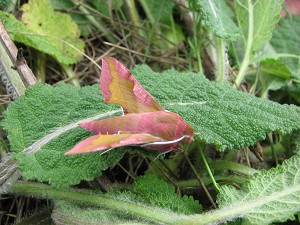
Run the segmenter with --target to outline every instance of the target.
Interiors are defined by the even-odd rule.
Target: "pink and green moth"
[[[100,77],[100,88],[104,99],[107,104],[119,104],[123,109],[124,115],[91,122],[84,122],[78,125],[97,134],[80,142],[72,149],[65,154],[77,154],[105,150],[125,146],[141,146],[148,149],[156,150],[161,152],[176,151],[180,150],[177,146],[181,141],[190,142],[193,140],[194,132],[193,127],[183,120],[181,116],[175,113],[167,111],[155,101],[155,100],[141,85],[121,62],[112,57],[106,57],[102,59],[102,71]]]

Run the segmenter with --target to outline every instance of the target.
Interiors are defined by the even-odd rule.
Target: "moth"
[[[100,77],[100,88],[104,99],[107,104],[117,104],[122,107],[124,115],[91,122],[84,122],[78,125],[97,134],[80,142],[72,149],[65,154],[77,154],[105,150],[125,146],[140,146],[148,149],[160,151],[162,153],[169,151],[179,151],[178,144],[182,141],[190,143],[193,139],[194,133],[192,126],[183,120],[181,116],[175,113],[167,111],[150,95],[134,77],[124,65],[113,57],[106,57],[102,59],[102,69]]]

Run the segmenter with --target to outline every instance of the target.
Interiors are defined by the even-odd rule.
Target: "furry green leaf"
[[[198,201],[196,201],[191,197],[186,196],[180,197],[175,193],[175,189],[171,186],[153,175],[147,175],[138,178],[133,185],[133,193],[137,194],[136,196],[139,202],[143,202],[154,206],[158,206],[169,209],[175,212],[182,214],[189,214],[200,213],[202,210],[201,206]]]
[[[288,220],[295,220],[294,214],[300,212],[300,156],[298,155],[284,161],[283,165],[272,169],[255,174],[246,185],[242,186],[242,189],[238,190],[230,186],[222,186],[221,191],[218,197],[218,201],[220,208],[237,208],[236,212],[240,211],[240,215],[236,215],[236,217],[243,217],[251,224],[269,224],[273,222],[284,222]]]
[[[55,190],[47,195],[55,199],[55,208],[52,217],[54,220],[60,224],[73,224],[75,220],[76,223],[83,224],[131,223],[138,222],[142,219],[149,219],[149,222],[159,222],[155,220],[158,214],[167,216],[168,218],[163,219],[168,220],[174,219],[180,215],[189,215],[201,212],[201,206],[197,200],[195,200],[191,197],[185,196],[181,197],[175,193],[175,189],[168,184],[154,176],[144,176],[138,178],[133,184],[133,189],[124,191],[111,191],[107,193],[74,190],[70,189],[67,194],[60,192],[60,190]],[[84,205],[81,204],[83,197],[86,201]],[[145,213],[146,209],[149,214]]]
[[[76,126],[76,122],[90,117],[94,117],[115,108],[113,106],[104,104],[99,89],[99,85],[81,88],[77,88],[71,85],[61,84],[54,88],[49,85],[38,84],[27,89],[26,94],[11,104],[5,113],[4,127],[8,132],[8,137],[10,141],[11,151],[16,152],[16,159],[19,160],[20,168],[26,178],[50,183],[56,187],[66,187],[70,185],[79,183],[82,180],[90,180],[101,174],[101,172],[119,160],[123,154],[123,150],[114,151],[110,154],[95,154],[75,155],[66,157],[64,153],[75,145],[79,141],[91,135],[92,133]],[[70,124],[74,124],[73,129],[66,129]]]
[[[162,212],[167,212],[171,211],[178,214],[193,214],[201,212],[201,206],[198,201],[194,200],[192,197],[184,196],[182,197],[176,194],[174,188],[165,182],[152,175],[139,177],[133,184],[133,189],[130,191],[111,191],[104,195],[100,193],[103,197],[111,198],[113,200],[118,199],[125,202],[129,202],[137,205],[137,207],[142,206],[154,209],[152,210],[159,210]],[[56,201],[54,213],[52,217],[61,222],[61,224],[70,224],[74,221],[83,221],[80,223],[85,223],[92,224],[99,223],[105,224],[109,222],[120,223],[138,222],[136,218],[132,218],[128,213],[120,213],[113,210],[95,206],[90,206],[73,203],[69,201]]]
[[[292,105],[283,105],[267,100],[257,98],[249,94],[243,93],[236,90],[232,87],[225,83],[217,82],[211,82],[205,78],[200,74],[190,72],[180,73],[171,70],[166,71],[161,74],[153,72],[148,66],[136,66],[132,72],[138,79],[145,88],[150,93],[168,110],[179,114],[194,127],[197,137],[211,144],[216,145],[219,150],[232,149],[237,149],[254,144],[258,140],[263,140],[270,131],[279,131],[284,134],[300,128],[300,109]]]
[[[288,220],[295,220],[294,215],[300,212],[300,178],[299,174],[300,170],[300,156],[298,155],[286,160],[285,160],[282,166],[258,173],[257,173],[239,190],[232,186],[222,186],[219,193],[217,201],[219,205],[219,209],[198,215],[194,215],[193,217],[184,217],[176,224],[212,224],[237,220],[237,224],[243,220],[242,224],[265,225],[270,224],[273,222],[284,222]]]
[[[62,84],[54,88],[49,85],[38,84],[28,89],[26,94],[11,104],[5,113],[4,127],[7,131],[12,151],[17,153],[16,157],[19,161],[23,175],[30,179],[35,179],[51,183],[54,186],[67,186],[78,183],[81,179],[90,180],[97,176],[105,169],[118,161],[126,149],[116,149],[101,156],[97,153],[69,156],[64,156],[64,153],[74,147],[76,143],[93,134],[77,126],[79,121],[94,120],[113,115],[119,107],[105,104],[99,90],[99,85],[81,88],[77,88],[70,85]],[[219,150],[232,149],[237,149],[247,145],[252,145],[258,140],[264,139],[267,133],[277,130],[285,134],[300,128],[299,116],[300,112],[299,108],[295,106],[282,105],[269,101],[256,98],[249,94],[240,92],[226,84],[218,82],[210,82],[200,74],[190,72],[184,73],[169,70],[162,74],[156,73],[146,66],[138,66],[132,72],[138,78],[143,86],[168,110],[178,113],[193,126],[196,132],[196,137],[217,146]]]
[[[100,224],[126,224],[134,221],[131,215],[116,212],[115,210],[107,209],[102,207],[92,206],[87,206],[87,204],[77,204],[73,202],[69,201],[57,200],[55,203],[55,207],[53,212],[51,216],[54,221],[58,224],[95,224],[93,225]]]

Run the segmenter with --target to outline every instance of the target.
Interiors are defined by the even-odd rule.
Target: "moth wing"
[[[100,134],[92,136],[78,143],[74,148],[69,151],[65,153],[66,155],[73,154],[78,154],[92,152],[99,151],[107,149],[119,147],[131,145],[138,145],[155,142],[162,140],[158,137],[153,136],[145,134],[137,134],[119,133],[121,134],[106,135]]]
[[[120,105],[123,109],[125,114],[128,113],[136,113],[147,112],[160,111],[165,110],[156,101],[142,86],[134,77],[122,63],[112,57],[104,57],[102,60],[102,69],[100,79],[100,88],[104,99],[106,103],[111,104],[116,104]]]

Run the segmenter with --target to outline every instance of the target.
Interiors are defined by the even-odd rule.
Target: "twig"
[[[18,96],[24,94],[26,87],[32,85],[36,83],[36,79],[30,68],[28,66],[26,62],[23,58],[20,51],[18,55],[18,50],[14,43],[11,39],[3,24],[0,19],[0,62],[3,70],[6,74],[7,78],[14,88]]]

